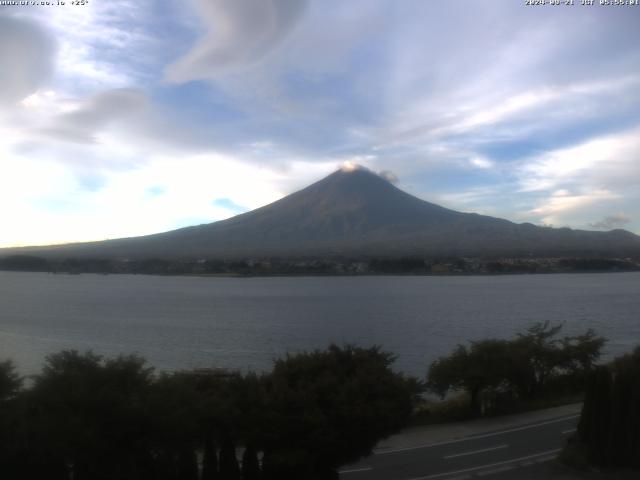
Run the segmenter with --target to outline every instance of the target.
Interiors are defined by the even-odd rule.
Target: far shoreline
[[[109,276],[138,276],[161,277],[174,277],[240,279],[267,278],[359,278],[382,277],[428,277],[433,278],[490,277],[527,276],[568,275],[586,274],[590,275],[611,274],[640,273],[640,269],[634,270],[601,270],[583,271],[527,272],[481,273],[356,273],[319,273],[315,274],[305,273],[277,274],[278,273],[264,274],[223,273],[211,274],[187,273],[156,273],[134,272],[79,272],[57,271],[23,270],[14,270],[0,269],[0,273],[37,273],[53,275],[73,276],[82,275]]]

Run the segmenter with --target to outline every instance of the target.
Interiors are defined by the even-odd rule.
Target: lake
[[[565,334],[576,334],[592,328],[610,340],[605,349],[608,356],[625,352],[640,342],[640,273],[572,274],[483,276],[407,276],[231,278],[124,275],[82,275],[0,272],[0,358],[13,358],[22,373],[37,373],[46,354],[71,348],[109,355],[137,352],[160,370],[215,366],[247,370],[267,370],[275,358],[305,349],[323,348],[332,342],[370,346],[376,344],[397,355],[395,369],[423,377],[430,361],[450,351],[457,343],[489,337],[509,338],[538,320],[565,324]]]

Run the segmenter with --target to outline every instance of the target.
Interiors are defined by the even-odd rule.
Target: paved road
[[[458,480],[476,478],[490,478],[504,472],[554,459],[569,435],[575,431],[579,415],[569,414],[509,428],[477,434],[451,440],[380,450],[358,463],[342,469],[340,476],[342,480]]]

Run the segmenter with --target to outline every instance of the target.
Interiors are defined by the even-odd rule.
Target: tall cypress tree
[[[606,368],[599,368],[596,372],[595,377],[593,399],[593,412],[590,420],[591,428],[591,435],[589,440],[590,450],[590,457],[592,462],[599,465],[605,465],[607,461],[608,444],[611,412],[611,399],[612,377],[610,371]]]
[[[242,476],[243,480],[260,480],[260,470],[258,458],[256,449],[252,445],[248,445],[243,453],[242,468]]]
[[[181,480],[198,480],[198,472],[197,459],[195,451],[187,446],[186,446],[180,450],[178,454],[177,460],[178,478]]]
[[[213,435],[209,435],[205,440],[203,457],[202,480],[216,480],[220,478],[218,470],[218,458],[217,456],[215,440]]]
[[[632,354],[620,357],[610,366],[597,368],[588,379],[583,409],[578,429],[579,436],[587,446],[589,461],[597,466],[640,467],[640,346]]]
[[[235,444],[228,434],[223,437],[220,453],[219,466],[220,470],[220,474],[219,478],[222,480],[240,480],[240,471],[236,455]]]

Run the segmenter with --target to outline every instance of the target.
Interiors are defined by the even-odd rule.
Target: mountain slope
[[[23,253],[53,257],[147,258],[229,258],[273,256],[280,257],[357,256],[453,255],[476,256],[580,256],[584,255],[623,256],[640,254],[640,237],[623,230],[604,232],[544,228],[528,224],[516,224],[502,219],[453,211],[409,195],[370,171],[361,168],[351,171],[339,170],[320,181],[271,204],[226,220],[147,236],[89,243],[22,249],[0,250],[0,255]]]

